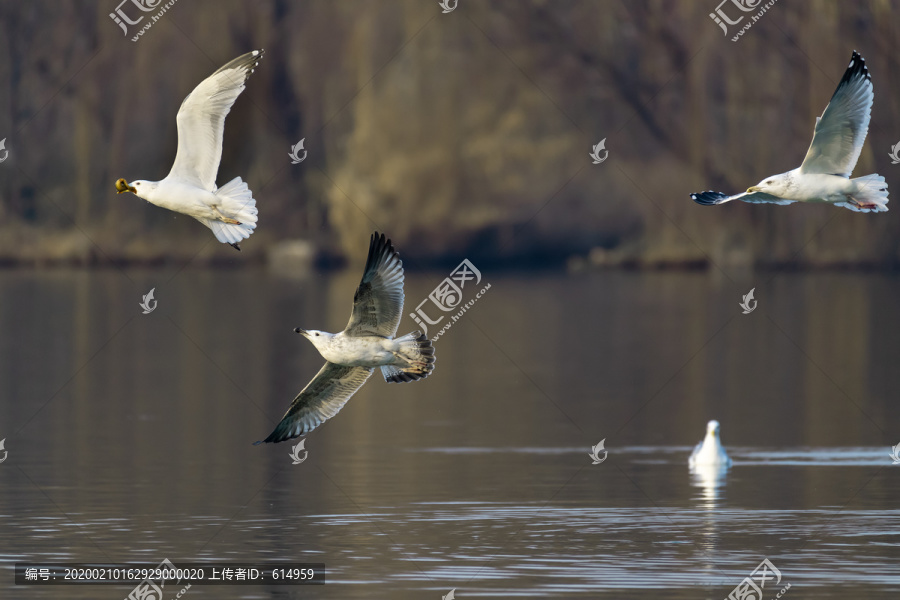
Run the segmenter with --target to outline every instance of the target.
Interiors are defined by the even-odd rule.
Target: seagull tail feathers
[[[433,370],[435,361],[434,349],[430,340],[418,330],[395,340],[401,344],[399,353],[409,366],[391,365],[381,367],[385,381],[389,383],[399,383],[415,381],[426,378]]]
[[[255,200],[247,184],[237,177],[226,184],[214,193],[219,200],[219,210],[226,217],[238,221],[238,224],[232,224],[212,219],[200,219],[203,223],[209,227],[220,242],[234,245],[252,234],[256,226],[258,218],[258,212]]]
[[[852,197],[859,203],[846,202],[836,203],[837,206],[841,206],[857,212],[884,212],[888,211],[888,186],[884,178],[877,174],[871,174],[851,180],[856,184],[856,191]]]

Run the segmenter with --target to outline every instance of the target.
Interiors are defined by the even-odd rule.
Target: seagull
[[[352,396],[368,379],[376,367],[380,367],[386,383],[398,383],[415,381],[426,378],[434,369],[435,356],[431,341],[419,330],[394,339],[403,311],[404,295],[403,291],[404,277],[402,263],[390,240],[376,231],[371,237],[368,255],[362,279],[355,293],[350,321],[343,331],[335,334],[316,330],[295,329],[315,346],[326,362],[316,376],[296,397],[280,422],[266,439],[255,443],[277,443],[307,434],[338,413]]]
[[[735,200],[751,203],[771,203],[784,205],[796,202],[829,203],[858,212],[886,212],[888,199],[887,184],[882,176],[875,174],[849,179],[857,161],[867,134],[874,97],[872,82],[864,59],[854,50],[850,63],[821,117],[817,117],[813,139],[801,166],[791,171],[768,177],[743,193],[731,196],[719,192],[709,191],[691,194],[692,200],[703,205],[716,205]]]
[[[251,191],[240,177],[236,177],[221,188],[217,188],[215,181],[221,157],[225,118],[237,98],[245,88],[245,83],[263,56],[265,50],[257,50],[243,55],[229,62],[199,84],[183,101],[177,115],[178,146],[174,164],[166,178],[160,181],[135,180],[130,184],[124,179],[117,179],[115,186],[118,193],[131,192],[154,205],[191,216],[210,228],[220,242],[229,244],[240,252],[239,242],[252,234],[256,226],[258,211]]]
[[[710,420],[707,425],[707,434],[703,441],[698,444],[694,449],[689,459],[689,466],[710,465],[716,465],[727,466],[731,464],[731,460],[727,455],[723,447],[720,442],[719,435],[720,423],[715,420]]]

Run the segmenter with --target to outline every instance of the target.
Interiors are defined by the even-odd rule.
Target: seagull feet
[[[876,203],[871,203],[861,202],[851,196],[848,196],[853,205],[860,209],[871,210],[877,210],[879,205]]]
[[[215,215],[216,219],[224,223],[234,225],[242,225],[242,222],[232,218],[226,216],[220,211],[218,206],[212,206],[211,208]]]
[[[425,362],[419,361],[412,361],[408,369],[413,370],[420,374],[425,374],[428,370],[429,364]]]

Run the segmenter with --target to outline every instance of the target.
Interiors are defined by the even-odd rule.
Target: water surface
[[[345,325],[358,272],[280,276],[263,270],[0,271],[0,434],[10,455],[0,466],[0,598],[121,599],[128,587],[16,587],[11,580],[15,561],[139,562],[302,561],[326,563],[329,583],[322,587],[191,587],[184,598],[439,598],[455,587],[457,597],[724,599],[766,557],[781,571],[783,581],[765,587],[765,599],[791,584],[784,598],[895,598],[900,588],[900,467],[891,466],[890,447],[900,441],[900,277],[872,274],[746,274],[737,282],[712,273],[483,274],[492,287],[437,343],[437,370],[424,382],[393,386],[374,376],[337,417],[307,438],[308,460],[292,466],[290,444],[251,446],[268,434],[295,395],[323,364],[311,345],[291,331],[296,326],[337,331]],[[717,418],[735,465],[725,473],[689,471],[686,458],[711,418]],[[446,274],[434,272],[408,275],[407,308],[415,307]],[[754,285],[759,306],[743,316],[737,302]],[[152,286],[159,305],[145,316],[138,303]],[[603,438],[609,455],[594,466],[587,452]],[[405,316],[402,331],[416,326]]]

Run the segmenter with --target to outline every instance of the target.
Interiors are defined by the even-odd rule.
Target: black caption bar
[[[157,589],[182,585],[321,585],[325,583],[325,565],[321,563],[187,563],[176,565],[167,560],[160,564],[38,563],[15,563],[15,585],[135,585],[146,584]]]

